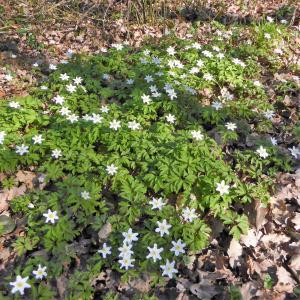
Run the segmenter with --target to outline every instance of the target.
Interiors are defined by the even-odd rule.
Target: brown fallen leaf
[[[90,241],[89,239],[85,239],[83,238],[79,240],[67,245],[66,246],[65,248],[67,253],[72,253],[80,255],[85,254],[89,251]]]
[[[5,264],[10,256],[11,254],[11,250],[10,252],[9,248],[3,248],[2,250],[1,248],[0,255],[0,270],[5,270]]]
[[[176,287],[178,291],[183,292],[187,290],[189,290],[189,289],[192,284],[193,283],[189,280],[185,278],[178,278],[177,281]]]
[[[138,278],[133,278],[126,282],[121,282],[118,287],[118,289],[122,290],[131,291],[135,293],[138,291],[142,293],[148,293],[151,288],[151,280],[150,276],[144,273],[141,273]]]
[[[4,211],[8,209],[8,202],[14,198],[22,195],[26,192],[27,189],[25,184],[23,184],[19,187],[13,187],[13,188],[8,190],[6,189],[1,193],[0,194],[0,212]]]
[[[106,271],[107,275],[106,286],[108,289],[115,289],[116,286],[119,286],[120,280],[120,274],[117,272],[110,269],[107,269]]]
[[[266,248],[268,248],[272,245],[270,244],[280,244],[288,242],[290,239],[289,237],[283,234],[271,233],[270,234],[264,235],[261,239],[261,240],[264,244]]]
[[[62,275],[56,279],[56,284],[60,298],[61,299],[65,298],[64,297],[65,292],[67,287],[68,280],[67,279],[64,275]]]
[[[251,247],[249,246],[256,247],[259,241],[263,234],[262,232],[254,230],[255,229],[250,229],[246,235],[241,235],[241,242],[247,247]]]
[[[297,213],[296,211],[295,216],[291,221],[293,221],[291,222],[295,224],[295,228],[297,231],[300,230],[300,213]]]
[[[181,292],[176,298],[176,300],[190,300],[191,299],[189,295],[188,295],[183,292]]]
[[[248,275],[252,275],[256,272],[257,274],[261,275],[261,271],[262,271],[259,263],[255,261],[252,257],[249,256],[247,262],[248,266],[247,273]]]
[[[0,99],[5,97],[6,94],[4,90],[0,89]]]
[[[111,232],[112,231],[112,227],[110,223],[106,223],[100,230],[98,233],[98,237],[100,242],[102,242],[102,241],[107,239],[107,238]]]
[[[300,168],[296,170],[295,175],[295,184],[299,189],[300,187]]]
[[[278,267],[277,270],[276,274],[278,278],[278,280],[280,283],[287,284],[294,284],[295,282],[292,278],[290,273],[283,267],[281,266],[282,267]]]
[[[106,279],[107,274],[104,272],[102,272],[100,273],[94,277],[93,278],[91,282],[91,286],[94,287],[98,284],[96,283],[100,281],[105,281]]]
[[[186,264],[185,264],[188,269],[191,270],[195,267],[194,266],[196,259],[196,255],[192,254],[187,257],[188,258]]]
[[[267,221],[266,218],[267,212],[268,214],[268,209],[262,205],[263,204],[259,201],[257,201],[256,204],[256,229],[259,230],[262,228]]]
[[[199,270],[198,269],[199,279],[200,277],[200,282],[204,281],[203,280],[211,283],[211,284],[216,281],[220,279],[226,278],[227,276],[228,275],[224,272],[218,272],[220,271],[212,272],[207,272]]]
[[[196,296],[200,299],[210,299],[219,294],[222,292],[222,288],[221,287],[212,285],[209,281],[203,280],[199,283],[193,284],[190,286],[190,292]]]
[[[287,95],[286,94],[283,100],[283,103],[287,106],[291,106],[291,98]]]
[[[295,281],[291,276],[291,275],[284,267],[280,266],[281,267],[277,267],[277,271],[276,273],[278,280],[278,282],[273,289],[279,292],[283,292],[292,293],[295,285]]]
[[[36,177],[37,176],[34,172],[26,171],[19,170],[16,175],[16,179],[17,181],[25,184],[29,189],[33,189],[33,181]]]
[[[289,267],[292,269],[290,270],[294,270],[298,272],[300,271],[300,254],[299,254],[292,256],[292,258],[290,260]],[[300,279],[300,273],[299,275],[299,281]]]
[[[229,258],[229,263],[232,268],[239,264],[238,261],[240,257],[242,254],[243,249],[239,242],[235,239],[233,238],[230,243],[229,249],[227,251]]]
[[[242,285],[241,289],[240,287],[240,292],[243,300],[249,300],[253,299],[254,296],[255,298],[258,288],[258,283],[254,281],[255,282],[250,281],[252,282],[248,282]]]

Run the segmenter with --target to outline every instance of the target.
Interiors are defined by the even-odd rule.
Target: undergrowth
[[[215,36],[210,44],[202,45],[190,40],[179,40],[172,36],[160,41],[159,48],[150,42],[138,50],[117,43],[106,52],[92,56],[74,55],[67,64],[53,65],[47,81],[32,91],[31,96],[0,102],[1,132],[0,171],[12,176],[18,170],[30,170],[38,173],[36,189],[10,202],[12,211],[26,220],[25,235],[16,239],[14,246],[19,255],[16,266],[5,278],[7,292],[18,275],[26,279],[31,288],[25,290],[30,299],[52,299],[58,291],[50,281],[63,275],[68,269],[69,274],[65,299],[90,299],[95,292],[91,282],[103,268],[120,272],[124,281],[144,273],[150,274],[152,286],[165,284],[161,275],[173,277],[188,260],[188,253],[198,253],[209,245],[212,229],[208,223],[212,218],[222,221],[228,233],[237,239],[248,230],[248,218],[244,208],[246,204],[258,200],[267,205],[272,187],[272,181],[277,172],[291,170],[291,156],[281,151],[273,139],[266,139],[264,135],[272,133],[272,119],[276,111],[262,83],[265,68],[274,73],[283,66],[273,50],[288,37],[288,32],[283,24],[263,23],[250,27],[248,40],[239,38],[243,28],[237,27],[230,31],[217,23]],[[261,135],[249,148],[246,144],[246,139],[253,131]],[[47,275],[38,276],[33,272],[43,267]],[[4,183],[9,186],[9,180]]]

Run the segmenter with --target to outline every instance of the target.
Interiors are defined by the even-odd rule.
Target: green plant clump
[[[89,299],[93,294],[92,279],[105,267],[122,273],[124,281],[143,272],[150,274],[153,285],[162,283],[161,276],[175,277],[185,254],[198,252],[209,244],[212,229],[208,222],[213,218],[221,220],[228,232],[236,238],[248,231],[248,219],[243,207],[254,200],[268,201],[272,175],[280,170],[289,168],[290,159],[283,154],[269,141],[259,141],[252,147],[240,146],[251,131],[249,124],[264,123],[260,132],[269,131],[272,124],[265,113],[272,111],[272,105],[266,101],[267,95],[263,87],[257,83],[262,71],[255,53],[251,55],[245,44],[240,52],[236,49],[233,35],[226,44],[217,37],[210,45],[201,45],[192,41],[166,38],[159,48],[150,44],[139,51],[116,43],[106,54],[91,56],[76,55],[66,64],[59,64],[48,80],[30,96],[0,103],[1,129],[0,171],[13,175],[18,170],[32,169],[39,176],[36,188],[24,196],[15,198],[11,203],[12,210],[26,217],[25,235],[16,240],[14,246],[22,261],[6,279],[7,288],[21,293],[17,281],[26,278],[23,288],[31,299],[52,299],[58,292],[50,283],[68,270],[70,274],[65,299]],[[14,180],[9,178],[2,184],[6,187],[10,187]],[[264,43],[261,33],[257,33],[257,43]],[[260,46],[263,52],[269,45]]]

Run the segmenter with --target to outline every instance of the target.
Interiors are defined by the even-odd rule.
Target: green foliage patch
[[[227,231],[236,239],[248,231],[248,219],[243,207],[254,200],[268,202],[273,177],[278,171],[290,169],[291,158],[282,152],[269,140],[259,140],[251,147],[245,147],[245,139],[255,127],[262,135],[270,131],[273,107],[262,84],[259,80],[264,71],[258,59],[269,58],[272,66],[277,67],[269,55],[271,45],[286,37],[277,32],[274,24],[263,24],[253,29],[252,43],[236,42],[239,31],[229,33],[225,43],[219,34],[209,45],[201,45],[193,41],[168,38],[158,47],[150,44],[139,50],[116,44],[106,53],[93,56],[76,55],[66,64],[59,64],[48,80],[30,96],[0,103],[0,126],[1,130],[0,171],[12,175],[18,170],[32,169],[39,174],[39,181],[45,186],[11,201],[11,209],[16,213],[22,213],[26,219],[26,234],[16,240],[14,246],[22,261],[6,279],[8,284],[18,275],[28,279],[30,299],[50,299],[58,293],[51,285],[51,279],[58,278],[68,269],[72,275],[68,280],[66,299],[89,299],[94,292],[90,281],[105,267],[122,273],[124,281],[143,272],[150,274],[153,286],[161,282],[161,275],[173,276],[184,260],[182,256],[189,252],[197,253],[209,244],[211,231],[209,221],[214,218],[223,222]],[[46,265],[47,277],[33,278],[32,272]],[[9,178],[2,182],[3,187],[10,187],[14,182]],[[97,235],[104,228],[110,228],[103,238]],[[162,252],[150,254],[155,244]],[[118,248],[128,246],[126,251]]]

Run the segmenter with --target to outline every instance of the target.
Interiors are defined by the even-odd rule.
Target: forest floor
[[[216,5],[217,0],[197,11],[191,9],[178,14],[170,14],[169,20],[143,24],[126,19],[126,6],[119,1],[99,9],[96,4],[79,7],[73,7],[66,1],[48,4],[39,0],[37,5],[8,0],[0,4],[0,99],[8,99],[29,94],[31,89],[47,77],[47,70],[34,71],[33,64],[56,64],[67,57],[68,52],[94,54],[101,53],[102,48],[112,44],[127,41],[131,45],[139,47],[145,39],[158,39],[173,30],[179,38],[188,35],[196,22],[202,23],[192,35],[202,43],[206,43],[205,38],[211,34],[211,21],[218,20],[231,27],[239,23],[244,24],[266,16],[276,18],[281,11],[295,31],[300,33],[299,8],[291,12],[282,8],[290,1],[258,1],[245,8],[235,4],[236,1],[229,1],[224,9]],[[243,299],[299,299],[300,294],[300,254],[300,164],[298,159],[298,164],[291,173],[277,174],[276,189],[268,207],[261,206],[259,202],[252,203],[247,209],[251,227],[248,235],[238,242],[223,234],[223,224],[214,224],[213,240],[211,245],[196,255],[191,256],[190,268],[186,268],[184,277],[170,281],[166,287],[156,291],[156,296],[160,299],[240,299],[234,297],[238,290]],[[114,272],[102,273],[98,277],[101,284],[118,293],[122,299],[132,299],[132,291],[137,290],[146,294],[151,288],[147,277],[126,284],[122,283]],[[15,197],[24,194],[30,186],[34,175],[30,173],[23,174],[18,173],[15,179],[22,184],[18,187],[10,190],[0,190],[0,214],[10,216],[9,201]],[[4,271],[7,264],[17,256],[10,247],[10,239],[23,234],[21,223],[13,232],[0,237],[0,272]],[[297,93],[286,97],[288,104],[287,118],[299,119],[297,110],[300,103],[300,84]],[[296,60],[300,58],[300,35],[291,45]],[[278,75],[279,80],[285,76],[292,76],[288,71]],[[9,81],[5,77],[8,72],[13,74],[13,80]],[[1,179],[5,178],[5,174],[0,174]]]

